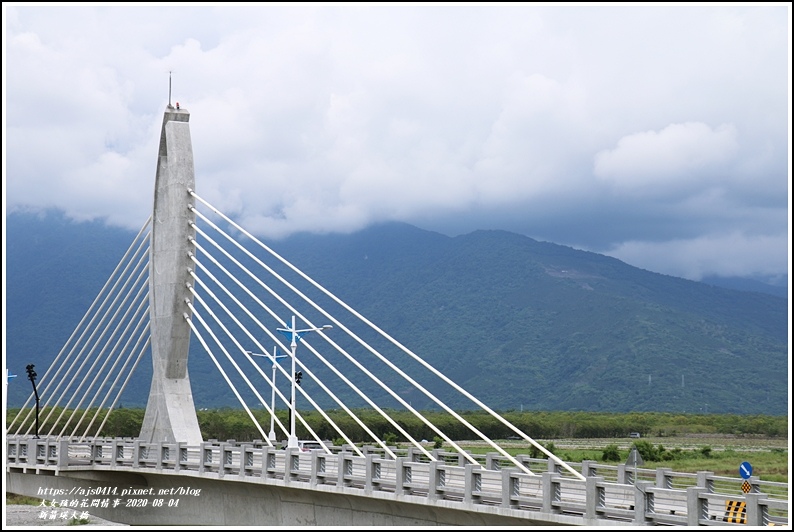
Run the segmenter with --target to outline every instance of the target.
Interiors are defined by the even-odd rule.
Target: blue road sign
[[[739,471],[740,474],[743,479],[749,479],[752,474],[752,467],[750,463],[745,461],[740,464]]]

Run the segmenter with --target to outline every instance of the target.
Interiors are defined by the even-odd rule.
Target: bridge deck
[[[617,524],[672,525],[723,525],[729,501],[745,502],[746,510],[739,518],[743,524],[766,525],[788,525],[788,485],[751,479],[754,492],[739,496],[715,490],[733,481],[734,493],[740,493],[738,479],[729,479],[704,472],[694,475],[662,470],[632,470],[628,475],[625,468],[586,462],[574,465],[587,477],[585,481],[561,474],[555,462],[524,457],[539,474],[528,474],[515,467],[502,467],[498,460],[478,457],[484,464],[457,465],[460,461],[435,452],[436,461],[419,459],[411,453],[393,459],[372,453],[360,456],[344,449],[329,455],[320,449],[302,453],[296,449],[280,450],[255,443],[206,442],[197,447],[184,444],[154,444],[120,439],[83,442],[11,437],[7,439],[8,472],[66,476],[80,472],[140,473],[271,485],[398,501],[428,506],[441,504],[467,512],[490,514],[536,522],[591,525]],[[606,480],[600,473],[611,468],[619,473],[616,480]],[[643,481],[625,482],[641,474],[647,476],[656,475],[656,482]],[[761,488],[770,488],[771,493],[760,493]]]

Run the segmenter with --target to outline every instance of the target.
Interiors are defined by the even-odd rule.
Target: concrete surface
[[[41,526],[68,526],[72,516],[72,509],[68,511],[68,517],[61,517],[62,513],[60,509],[46,508],[37,506],[12,504],[4,506],[4,522],[3,529],[9,528],[20,527],[26,528]],[[88,517],[89,522],[85,526],[129,526],[100,518],[89,514]],[[56,518],[51,518],[52,514],[54,509]],[[79,517],[83,512],[75,510]]]

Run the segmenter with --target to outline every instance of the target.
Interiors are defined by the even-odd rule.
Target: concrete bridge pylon
[[[171,107],[170,102],[163,115],[156,174],[150,250],[149,293],[151,347],[153,367],[152,381],[140,437],[143,441],[152,442],[199,444],[203,441],[198,423],[187,366],[191,330],[183,315],[191,313],[186,300],[192,303],[193,297],[186,285],[193,282],[187,271],[193,266],[188,255],[195,252],[191,239],[195,238],[195,233],[190,224],[195,222],[195,216],[189,209],[189,189],[195,189],[195,175],[189,123],[190,114],[187,110]]]

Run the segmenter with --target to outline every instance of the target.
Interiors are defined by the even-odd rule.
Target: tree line
[[[742,436],[782,437],[788,435],[788,417],[764,415],[649,413],[645,412],[621,413],[508,411],[499,414],[532,439],[591,438],[624,438],[637,431],[644,437],[659,437],[689,434],[720,434]],[[145,412],[145,408],[116,408],[106,418],[107,410],[97,413],[95,409],[73,411],[55,407],[42,409],[39,418],[51,420],[40,427],[40,434],[90,436],[113,437],[135,438],[139,436]],[[196,411],[203,439],[250,441],[265,439],[245,410],[224,407]],[[482,439],[448,412],[422,411],[422,416],[434,425],[453,441]],[[485,411],[468,411],[457,413],[490,439],[506,439],[515,436],[515,432]],[[432,441],[439,435],[431,428],[409,411],[389,410],[388,414],[398,426],[415,439]],[[353,412],[379,438],[392,433],[401,441],[406,439],[395,426],[374,410],[359,409]],[[373,439],[356,420],[341,409],[325,412],[331,420],[355,442],[368,442]],[[301,412],[302,416],[322,440],[334,441],[341,436],[319,412]],[[33,433],[33,412],[7,409],[8,433]],[[263,409],[251,411],[266,435],[270,425],[270,414]],[[301,423],[296,423],[296,433],[299,439],[314,439]],[[289,411],[281,411],[276,413],[285,427],[289,427]],[[286,439],[286,435],[276,425],[277,439]]]

